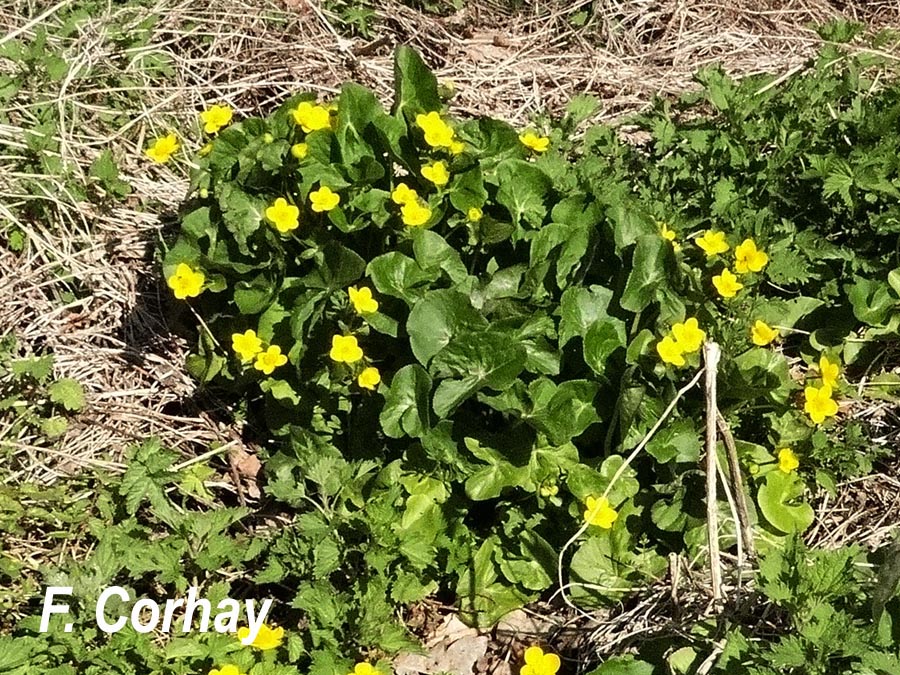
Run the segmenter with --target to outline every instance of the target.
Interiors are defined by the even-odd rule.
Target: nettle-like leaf
[[[50,400],[55,403],[60,405],[67,410],[73,412],[81,410],[84,406],[85,402],[84,390],[82,386],[78,381],[71,378],[62,378],[55,381],[48,386],[47,390]]]

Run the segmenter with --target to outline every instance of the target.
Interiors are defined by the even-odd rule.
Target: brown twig
[[[724,442],[729,469],[729,477],[739,520],[739,526],[747,557],[752,560],[756,556],[752,526],[750,521],[743,481],[734,439],[727,422],[717,408],[716,413],[717,426]]]

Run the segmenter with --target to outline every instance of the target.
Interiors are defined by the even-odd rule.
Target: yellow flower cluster
[[[310,192],[309,196],[311,203],[311,207],[314,212],[328,212],[335,208],[340,203],[340,196],[332,191],[328,186],[321,186],[318,190]]]
[[[673,248],[676,252],[681,250],[681,246],[677,239],[676,231],[671,230],[665,222],[660,222],[659,224],[661,236],[672,244]]]
[[[534,152],[539,153],[544,153],[549,147],[549,138],[544,136],[540,136],[534,132],[529,130],[519,135],[519,139],[522,144]]]
[[[542,648],[535,646],[531,646],[526,649],[524,653],[524,664],[520,670],[520,675],[556,675],[561,665],[561,661],[558,655],[551,653],[545,653]]]
[[[429,165],[422,167],[421,172],[422,176],[438,187],[442,187],[449,182],[450,175],[445,161],[437,161]]]
[[[603,496],[599,497],[588,496],[585,502],[584,520],[591,525],[598,526],[605,529],[610,529],[618,517],[618,513],[611,506],[607,498]]]
[[[409,227],[419,227],[424,225],[430,220],[432,213],[430,208],[418,195],[416,191],[401,181],[394,189],[391,194],[391,198],[393,202],[401,207],[401,217],[404,224]]]
[[[327,107],[313,104],[307,101],[303,101],[298,104],[298,106],[291,111],[294,122],[301,128],[304,133],[328,129],[332,127],[331,115]]]
[[[762,320],[756,320],[751,329],[751,339],[753,343],[758,346],[766,346],[778,338],[779,334],[777,330],[771,327]]]
[[[232,333],[232,349],[240,358],[242,363],[246,364],[253,361],[253,367],[266,375],[271,375],[275,368],[285,365],[288,359],[281,351],[280,347],[276,345],[270,345],[264,351],[262,341],[253,329],[248,329],[243,333]]]
[[[355,336],[334,335],[332,339],[332,345],[329,355],[333,361],[350,365],[360,362],[366,357]],[[367,366],[361,370],[357,376],[357,384],[362,388],[374,390],[381,381],[380,373],[375,366]]]
[[[230,123],[233,117],[233,110],[228,106],[214,105],[200,113],[200,119],[204,126],[203,129],[206,134],[215,134]]]
[[[823,354],[820,358],[818,365],[818,373],[822,383],[820,387],[810,386],[806,387],[804,393],[804,410],[815,424],[821,424],[829,417],[835,416],[839,409],[838,403],[833,398],[833,390],[837,385],[840,372],[840,364],[829,360],[827,356]]]
[[[185,263],[179,263],[176,268],[174,273],[167,279],[168,286],[172,289],[174,294],[177,299],[181,300],[191,297],[196,297],[202,292],[202,288],[205,281],[205,274],[200,270],[195,270],[190,266]]]
[[[271,222],[280,233],[285,234],[295,229],[299,226],[299,207],[289,203],[284,197],[278,197],[272,205],[266,208],[265,213],[266,218]]]
[[[799,467],[799,460],[794,452],[789,448],[783,448],[778,451],[778,469],[784,473],[788,474],[795,470]]]
[[[282,644],[284,636],[284,627],[273,628],[264,623],[260,628],[255,639],[249,646],[262,650],[268,650],[276,648]],[[237,633],[237,639],[243,641],[250,633],[249,627],[241,627]]]
[[[669,335],[663,337],[656,345],[657,352],[664,363],[679,367],[685,366],[686,362],[684,355],[698,351],[706,337],[705,331],[699,328],[699,324],[696,318],[690,317],[685,322],[674,324]]]
[[[760,272],[768,262],[768,255],[764,252],[759,250],[752,239],[748,238],[735,248],[735,260],[734,267],[737,274],[745,274],[749,272]],[[703,250],[707,257],[711,258],[730,249],[723,232],[709,230],[695,240],[696,245]],[[721,273],[712,277],[713,285],[721,297],[728,299],[735,297],[744,286],[738,279],[737,275],[726,267]]]
[[[435,110],[425,114],[416,115],[416,123],[424,133],[425,142],[433,148],[442,148],[447,150],[452,154],[459,154],[464,151],[464,143],[455,139],[455,130]]]
[[[173,132],[163,137],[156,139],[150,147],[145,150],[145,155],[152,160],[160,164],[168,162],[172,155],[181,147],[177,137]]]

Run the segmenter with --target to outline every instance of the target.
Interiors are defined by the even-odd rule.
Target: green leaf
[[[234,301],[242,315],[258,314],[264,311],[272,301],[274,293],[274,284],[267,278],[261,274],[249,281],[245,280],[238,281],[235,285],[234,294]]]
[[[678,463],[696,463],[699,459],[702,447],[700,434],[691,420],[681,419],[667,425],[656,433],[646,445],[647,452],[659,462],[664,463],[674,461]]]
[[[440,383],[434,394],[434,411],[441,418],[445,417],[474,393],[485,387],[502,390],[510,386],[525,367],[526,351],[522,345],[511,340],[508,333],[496,331],[463,332],[455,337],[440,351],[434,356],[431,367],[436,376],[463,378],[459,380],[446,380]]]
[[[396,50],[394,60],[395,97],[392,113],[397,116],[404,116],[411,119],[419,112],[440,111],[443,106],[439,95],[437,79],[415,50],[409,47],[400,45]]]
[[[623,550],[612,537],[612,531],[606,531],[585,540],[575,552],[570,563],[570,575],[573,582],[595,585],[601,587],[588,591],[591,597],[612,601],[623,596],[634,585],[628,578],[628,560],[632,557],[627,550]]]
[[[250,256],[248,240],[260,228],[263,212],[265,207],[261,200],[252,197],[243,191],[233,183],[225,183],[221,188],[218,194],[219,202],[226,228],[233,236],[242,254]]]
[[[366,268],[366,264],[363,258],[354,251],[333,240],[325,244],[317,256],[320,260],[317,270],[303,279],[306,285],[313,288],[322,288],[332,292],[342,289],[354,283],[362,277]]]
[[[334,133],[339,145],[344,166],[352,178],[358,180],[364,176],[370,180],[376,180],[381,177],[370,173],[372,164],[375,164],[375,154],[370,144],[366,139],[368,128],[376,117],[384,114],[380,104],[374,94],[369,90],[355,83],[345,83],[342,87],[338,103],[338,111],[336,127]],[[372,160],[364,168],[359,166],[366,157]]]
[[[592,424],[601,420],[593,401],[599,391],[599,384],[585,380],[568,380],[559,385],[545,407],[538,408],[532,413],[530,420],[536,428],[544,432],[555,445],[562,445],[579,436]]]
[[[627,340],[625,324],[618,318],[608,317],[597,321],[590,326],[583,342],[583,354],[585,361],[592,370],[599,375],[605,375],[606,371],[607,361],[616,350],[625,347]]]
[[[852,305],[854,314],[859,320],[870,325],[876,326],[884,324],[888,315],[898,304],[897,298],[892,295],[890,287],[884,282],[857,277],[854,284],[849,288],[848,297]]]
[[[637,660],[631,655],[620,657],[614,657],[606,661],[600,666],[585,675],[653,675],[655,670],[653,665],[644,661]]]
[[[54,359],[52,355],[15,360],[10,363],[10,369],[14,376],[19,377],[27,376],[39,382],[45,381],[50,375],[53,369]]]
[[[445,289],[430,292],[412,308],[407,321],[407,331],[410,337],[410,345],[414,354],[419,362],[427,366],[432,357],[447,345],[455,335],[465,330],[472,330],[487,326],[487,320],[473,308],[467,296],[457,291]]]
[[[563,294],[560,302],[559,347],[563,347],[574,337],[585,337],[590,327],[602,319],[607,319],[607,310],[613,295],[612,290],[599,286],[592,286],[588,288],[578,287],[569,288]]]
[[[496,200],[509,211],[515,224],[520,225],[524,222],[536,228],[540,227],[547,212],[545,202],[552,188],[552,182],[549,177],[531,163],[517,159],[509,159],[499,164],[496,171],[499,184]]]
[[[126,510],[129,515],[134,515],[143,502],[149,502],[155,514],[168,523],[173,523],[177,515],[165,492],[166,486],[176,481],[179,475],[169,470],[177,457],[172,451],[163,448],[155,438],[130,449],[128,465],[119,487],[119,493],[124,498]]]
[[[803,496],[804,490],[803,484],[794,473],[786,474],[776,469],[766,474],[765,482],[760,486],[758,493],[758,501],[760,509],[766,520],[779,530],[786,533],[805,531],[812,523],[814,519],[814,512],[810,505],[804,502],[796,503],[797,499]]]
[[[485,188],[483,176],[480,164],[475,164],[472,169],[453,174],[448,190],[451,205],[465,215],[471,207],[482,208],[488,200],[488,194]]]
[[[432,278],[436,278],[443,271],[455,285],[461,283],[469,276],[467,270],[461,259],[459,252],[447,243],[445,239],[435,232],[430,230],[419,230],[414,233],[413,240],[413,248],[416,260],[421,268],[427,272]]]
[[[403,299],[407,304],[412,305],[425,294],[426,286],[435,279],[433,272],[424,270],[415,260],[399,252],[391,251],[375,258],[367,265],[366,274],[371,277],[376,289],[382,294]]]
[[[49,385],[48,390],[49,397],[52,402],[62,406],[67,410],[72,412],[81,410],[84,406],[85,401],[83,388],[80,383],[73,379],[69,378],[62,378]]]
[[[420,437],[430,428],[429,411],[429,400],[432,383],[430,376],[421,366],[413,364],[405,366],[395,373],[384,395],[385,400],[383,409],[380,415],[380,421],[385,434],[393,438],[401,438],[405,435],[413,437]]]
[[[671,256],[671,247],[660,235],[644,235],[638,238],[632,261],[632,268],[627,280],[620,302],[621,308],[634,312],[642,311],[654,300],[658,291],[663,285],[667,278],[667,266]]]

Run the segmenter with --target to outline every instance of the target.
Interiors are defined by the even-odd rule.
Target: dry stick
[[[729,469],[730,478],[739,520],[739,524],[747,558],[752,559],[756,557],[752,526],[749,515],[743,481],[735,443],[728,424],[717,408],[716,413],[717,426],[724,442]]]
[[[716,423],[717,413],[716,377],[718,364],[721,354],[719,347],[715,342],[704,342],[703,351],[705,367],[706,431],[706,487],[708,540],[713,600],[718,602],[722,597],[722,578],[718,534],[717,475],[716,466],[717,427]]]

